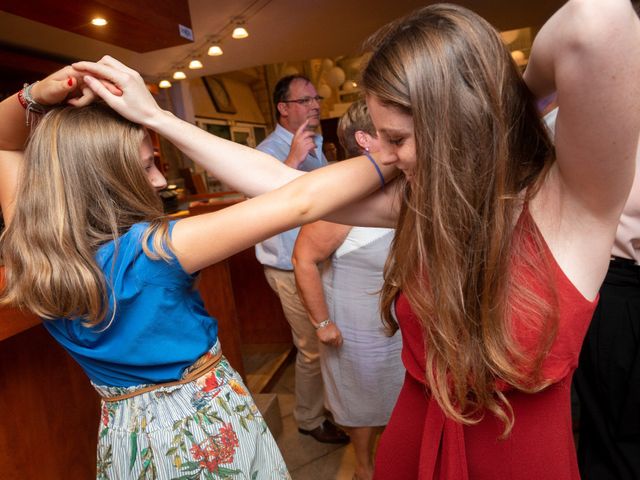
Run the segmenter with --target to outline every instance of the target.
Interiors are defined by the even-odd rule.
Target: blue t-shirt
[[[44,326],[82,367],[93,382],[99,385],[128,387],[134,385],[160,383],[179,379],[184,369],[212,347],[217,339],[217,321],[207,314],[198,291],[194,289],[194,276],[186,273],[171,252],[171,262],[149,259],[142,249],[142,236],[149,224],[140,223],[135,225],[115,243],[109,242],[101,246],[96,255],[97,263],[105,274],[111,308],[115,299],[116,307],[111,324],[106,328],[112,316],[111,309],[102,323],[94,327],[83,326],[82,321],[66,319],[44,320]],[[169,227],[171,233],[175,224],[174,220]]]

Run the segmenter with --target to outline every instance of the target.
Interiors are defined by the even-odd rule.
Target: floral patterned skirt
[[[223,356],[214,369],[192,382],[170,387],[163,387],[122,400],[102,403],[102,412],[97,453],[97,478],[101,480],[146,479],[289,479],[290,477],[281,454],[267,426],[240,377]],[[93,385],[102,397],[117,396],[142,388],[146,385],[125,388]],[[210,353],[216,353],[219,348],[217,343]]]

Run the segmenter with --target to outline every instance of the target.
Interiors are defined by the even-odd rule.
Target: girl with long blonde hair
[[[290,478],[281,454],[241,379],[221,354],[215,319],[208,315],[193,282],[198,271],[283,230],[316,219],[379,188],[380,177],[365,157],[326,169],[321,176],[308,175],[263,196],[251,199],[222,211],[178,220],[167,219],[156,191],[167,185],[154,163],[152,143],[143,127],[122,117],[104,103],[93,103],[82,73],[69,66],[0,103],[0,205],[7,226],[0,240],[0,249],[6,281],[0,302],[28,309],[43,318],[43,325],[83,368],[103,400],[97,455],[97,477],[102,479],[137,478],[205,478],[239,476],[255,479]],[[207,146],[192,158],[228,183],[252,196],[282,185],[300,175],[267,155],[214,137],[192,125],[181,125],[191,144]],[[135,76],[135,93],[126,88],[122,98],[131,96],[155,105],[140,76]],[[42,110],[48,109],[30,133],[25,124],[25,107],[31,124]],[[107,82],[98,84],[118,95],[123,94]],[[382,167],[387,174],[395,169]]]

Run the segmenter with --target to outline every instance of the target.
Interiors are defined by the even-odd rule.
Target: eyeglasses
[[[319,103],[323,101],[324,97],[318,95],[314,97],[303,97],[299,99],[286,100],[282,100],[281,103],[296,103],[303,106],[307,107],[307,106],[311,105],[312,102],[315,101]]]

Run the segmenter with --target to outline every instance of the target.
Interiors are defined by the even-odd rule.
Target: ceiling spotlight
[[[172,86],[170,82],[167,80],[161,80],[158,85],[161,88],[169,88]]]
[[[220,46],[218,45],[214,45],[209,48],[208,53],[209,56],[219,56],[223,54],[223,52]]]
[[[247,31],[242,22],[239,22],[234,29],[232,34],[232,38],[236,39],[240,39],[247,38],[249,35],[248,31]]]
[[[108,23],[106,19],[97,17],[91,20],[91,24],[92,24],[95,26],[104,26]]]
[[[181,80],[186,79],[186,76],[184,72],[180,71],[177,71],[173,74],[173,78],[176,80]]]
[[[189,64],[189,69],[199,69],[203,68],[203,64],[198,60],[192,60]]]

